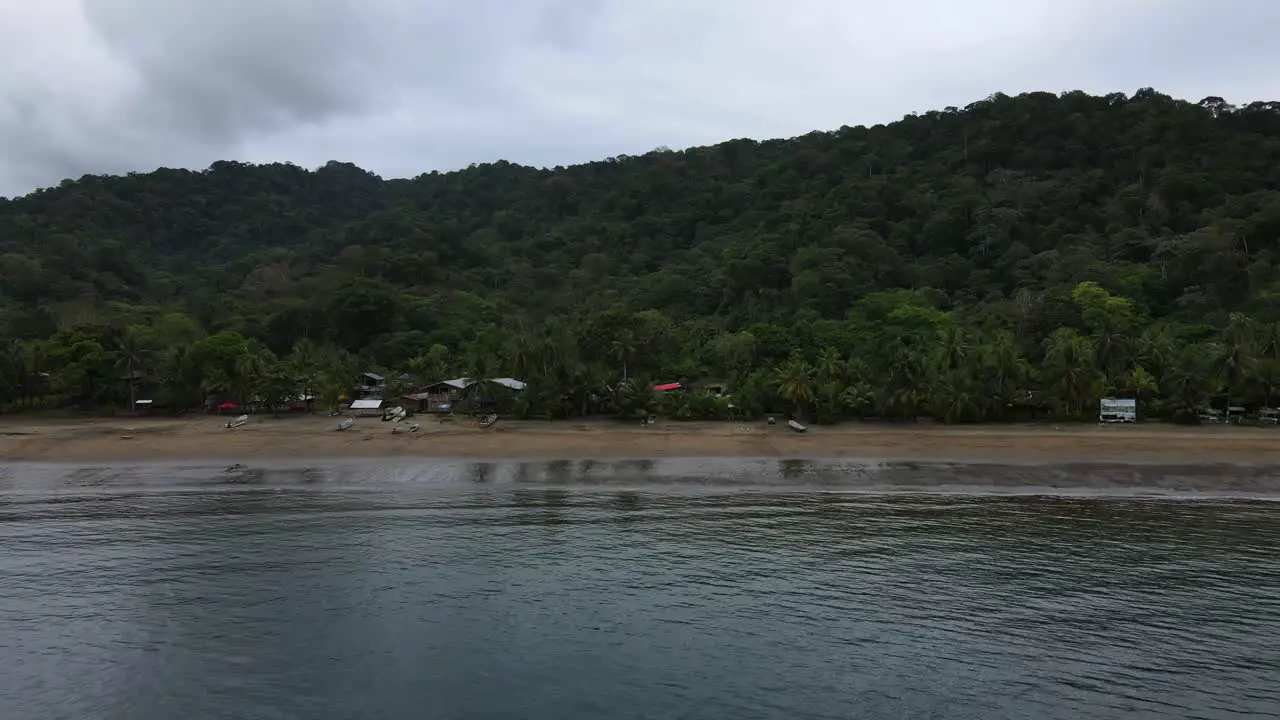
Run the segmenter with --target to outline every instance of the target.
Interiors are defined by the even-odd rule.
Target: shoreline
[[[1275,428],[1225,427],[1054,425],[985,425],[961,426],[858,423],[811,427],[803,434],[763,423],[662,421],[653,429],[611,420],[571,421],[504,421],[484,430],[464,420],[444,424],[422,416],[420,433],[391,434],[392,425],[373,418],[357,420],[352,431],[335,432],[336,417],[310,416],[255,416],[242,428],[227,430],[225,417],[163,418],[120,418],[81,420],[0,417],[0,463],[131,463],[189,461],[430,459],[468,461],[628,460],[680,458],[864,460],[868,462],[1024,465],[1055,464],[1162,465],[1280,465],[1280,431]]]

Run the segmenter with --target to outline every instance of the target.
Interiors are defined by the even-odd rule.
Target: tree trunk
[[[130,407],[133,414],[135,417],[137,414],[136,389],[136,384],[134,374],[132,358],[130,358],[128,369],[128,378],[130,393]]]

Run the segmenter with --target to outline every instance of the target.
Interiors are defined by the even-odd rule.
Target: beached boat
[[[478,426],[481,428],[487,428],[493,426],[497,421],[499,417],[495,414],[490,414],[478,420]]]
[[[226,424],[227,429],[232,429],[240,427],[246,424],[249,419],[249,415],[242,415],[235,418]]]
[[[344,431],[350,429],[354,425],[354,421],[349,418],[345,419],[336,426],[336,431]]]
[[[794,420],[788,420],[787,424],[793,431],[801,433],[805,432],[808,428],[806,426]]]

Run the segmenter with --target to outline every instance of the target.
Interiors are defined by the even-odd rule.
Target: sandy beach
[[[393,434],[391,423],[361,418],[350,431],[336,432],[334,418],[314,415],[281,417],[257,416],[241,428],[226,429],[226,417],[207,416],[177,419],[128,418],[59,420],[14,416],[0,418],[0,462],[83,462],[326,458],[429,457],[517,459],[719,457],[865,458],[870,459],[993,462],[1221,463],[1280,464],[1280,428],[1216,427],[1055,425],[994,425],[951,427],[923,423],[907,425],[853,423],[830,427],[812,427],[804,435],[764,423],[686,423],[662,420],[655,428],[613,421],[561,422],[503,421],[483,430],[465,419],[441,423],[430,417],[420,418],[420,432]]]

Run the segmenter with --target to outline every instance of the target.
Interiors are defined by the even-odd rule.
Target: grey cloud
[[[1122,78],[1128,91],[1145,85],[1184,95],[1193,102],[1209,95],[1220,95],[1239,103],[1280,98],[1280,46],[1274,43],[1275,28],[1280,27],[1280,4],[1267,0],[1236,0],[1230,3],[1211,3],[1200,0],[1169,0],[1159,5],[1160,11],[1145,14],[1128,25],[1106,28],[1108,42],[1074,46],[1071,62],[1091,74]]]
[[[134,72],[141,86],[131,105],[132,120],[146,124],[178,126],[198,140],[221,142],[237,139],[242,132],[265,133],[368,107],[379,89],[367,80],[379,61],[376,30],[363,19],[357,2],[280,0],[249,2],[175,2],[171,0],[116,0],[110,3],[90,2],[85,4],[86,19],[113,55]]]
[[[1264,35],[1280,21],[1280,9],[1262,0],[1214,4],[1186,0],[979,0],[960,4],[929,0],[736,0],[470,0],[43,0],[0,7],[0,194],[19,193],[84,173],[146,171],[160,165],[204,167],[215,160],[290,161],[313,167],[333,158],[355,162],[388,177],[501,159],[551,165],[743,137],[783,136],[842,125],[891,121],[909,112],[971,102],[995,91],[1082,89],[1104,93],[1150,86],[1195,100],[1212,93],[1237,102],[1280,97],[1280,52]]]

